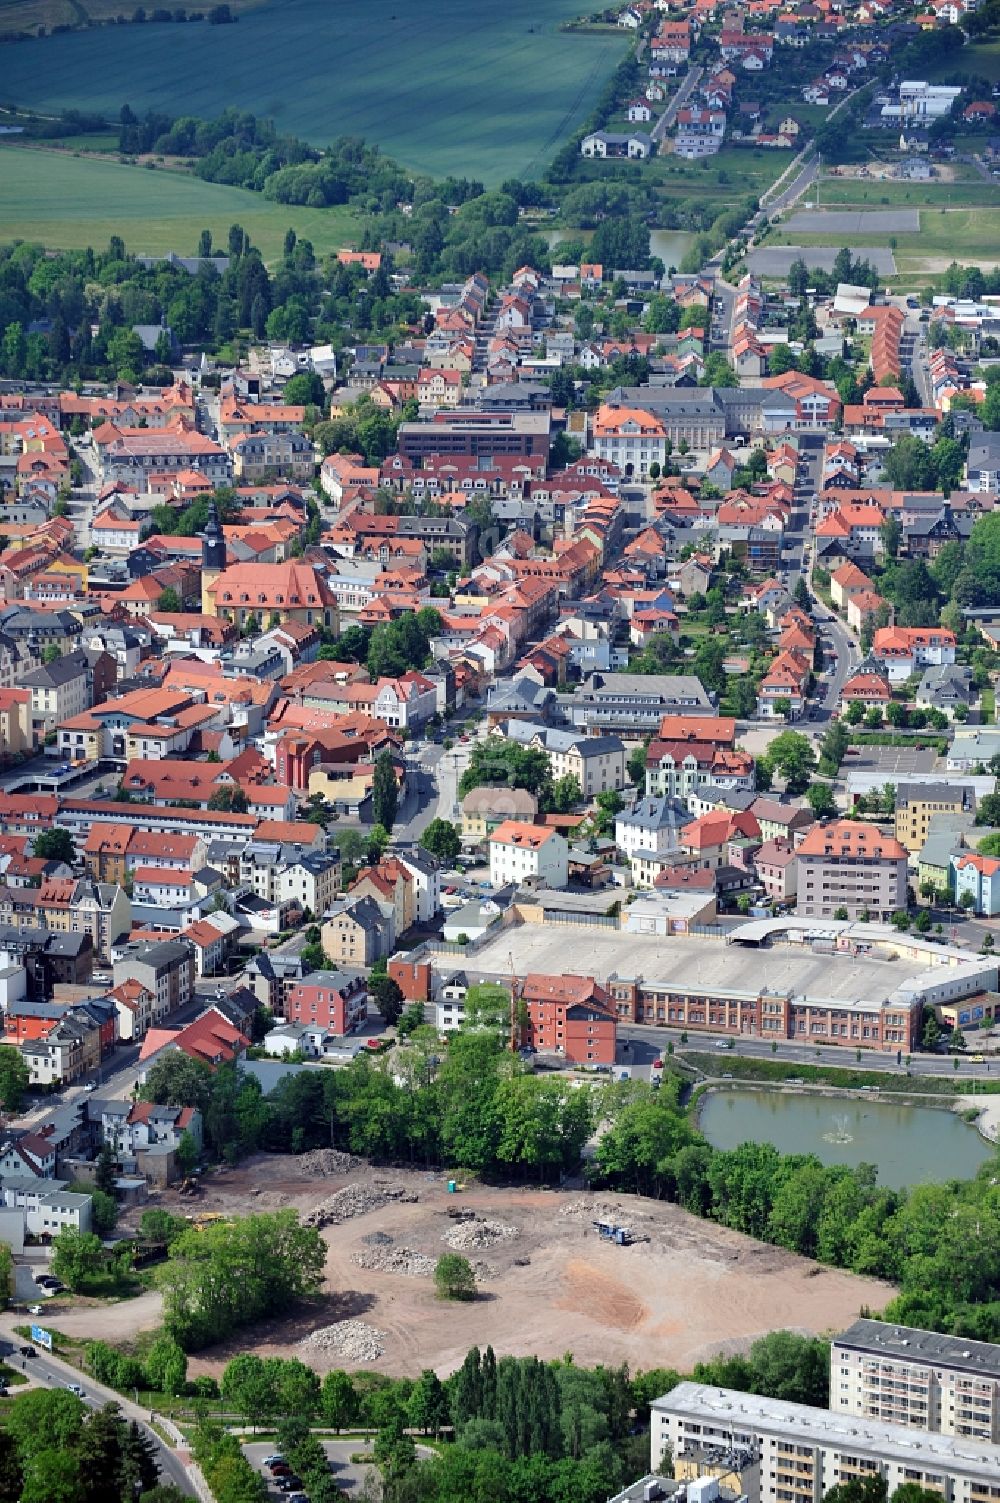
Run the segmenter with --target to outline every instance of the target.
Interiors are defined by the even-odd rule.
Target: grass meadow
[[[501,6],[486,0],[344,0],[320,7],[314,0],[272,0],[230,26],[136,25],[95,29],[24,42],[3,51],[3,100],[44,112],[70,107],[104,111],[116,118],[121,105],[208,117],[231,105],[274,118],[279,128],[321,145],[345,133],[365,138],[412,168],[440,176],[450,173],[477,177],[494,184],[509,176],[537,177],[569,134],[582,124],[628,44],[624,33],[560,32],[560,23],[579,13],[579,0],[508,0]]]
[[[316,209],[272,203],[249,191],[204,182],[182,173],[124,165],[42,148],[0,146],[0,239],[6,242],[17,239],[41,242],[53,250],[105,246],[113,233],[122,235],[129,250],[139,254],[195,254],[201,229],[211,229],[215,242],[224,246],[230,224],[239,222],[268,260],[280,255],[285,231],[292,225],[300,237],[309,238],[320,255],[354,242],[360,225],[348,207]]]

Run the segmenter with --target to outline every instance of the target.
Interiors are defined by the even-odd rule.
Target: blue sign
[[[968,1024],[970,1021],[970,1014],[968,1010],[959,1013],[958,1018],[959,1024]]]
[[[981,1006],[975,1006],[972,1010],[972,1017],[973,1021],[980,1021],[984,1018],[985,1012],[984,1008]]]
[[[34,1343],[45,1348],[50,1351],[52,1350],[52,1334],[46,1329],[34,1324],[31,1327],[31,1338]]]

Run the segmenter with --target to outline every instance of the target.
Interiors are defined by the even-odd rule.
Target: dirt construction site
[[[237,1214],[291,1207],[322,1231],[328,1250],[325,1291],[291,1318],[254,1329],[251,1346],[262,1355],[298,1356],[320,1371],[361,1366],[407,1376],[431,1366],[443,1376],[459,1365],[470,1346],[492,1344],[498,1353],[555,1358],[570,1350],[580,1364],[627,1362],[632,1369],[669,1365],[687,1371],[699,1359],[743,1349],[755,1338],[778,1327],[816,1333],[848,1325],[865,1305],[879,1310],[890,1296],[889,1286],[818,1265],[699,1219],[671,1205],[631,1196],[470,1185],[451,1195],[445,1176],[372,1168],[342,1154],[320,1150],[294,1158],[262,1155],[211,1178],[196,1203],[196,1214]],[[159,1321],[159,1295],[147,1293],[136,1300],[60,1314],[57,1327],[66,1334],[124,1340]],[[442,1303],[435,1295],[433,1272],[437,1258],[452,1250],[468,1258],[476,1272],[479,1296],[471,1303]],[[219,1372],[230,1356],[248,1344],[245,1337],[193,1359],[191,1372]],[[151,1203],[191,1214],[192,1203],[168,1191]],[[626,1246],[602,1238],[594,1222],[625,1228]]]

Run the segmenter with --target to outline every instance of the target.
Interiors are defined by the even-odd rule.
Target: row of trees
[[[459,783],[460,798],[477,787],[493,785],[526,790],[536,797],[540,810],[544,812],[568,812],[581,800],[582,792],[578,779],[570,774],[554,781],[547,754],[540,749],[528,747],[499,736],[492,736],[474,743],[468,765]]]

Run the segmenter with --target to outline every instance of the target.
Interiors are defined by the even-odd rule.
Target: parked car
[[[19,1354],[27,1358],[34,1357],[37,1355],[36,1349],[31,1345],[21,1345],[18,1349]]]
[[[42,1315],[42,1306],[37,1304],[28,1306],[28,1313],[37,1316]]]
[[[271,1469],[276,1465],[285,1463],[285,1457],[279,1453],[275,1453],[264,1458],[263,1465]]]

